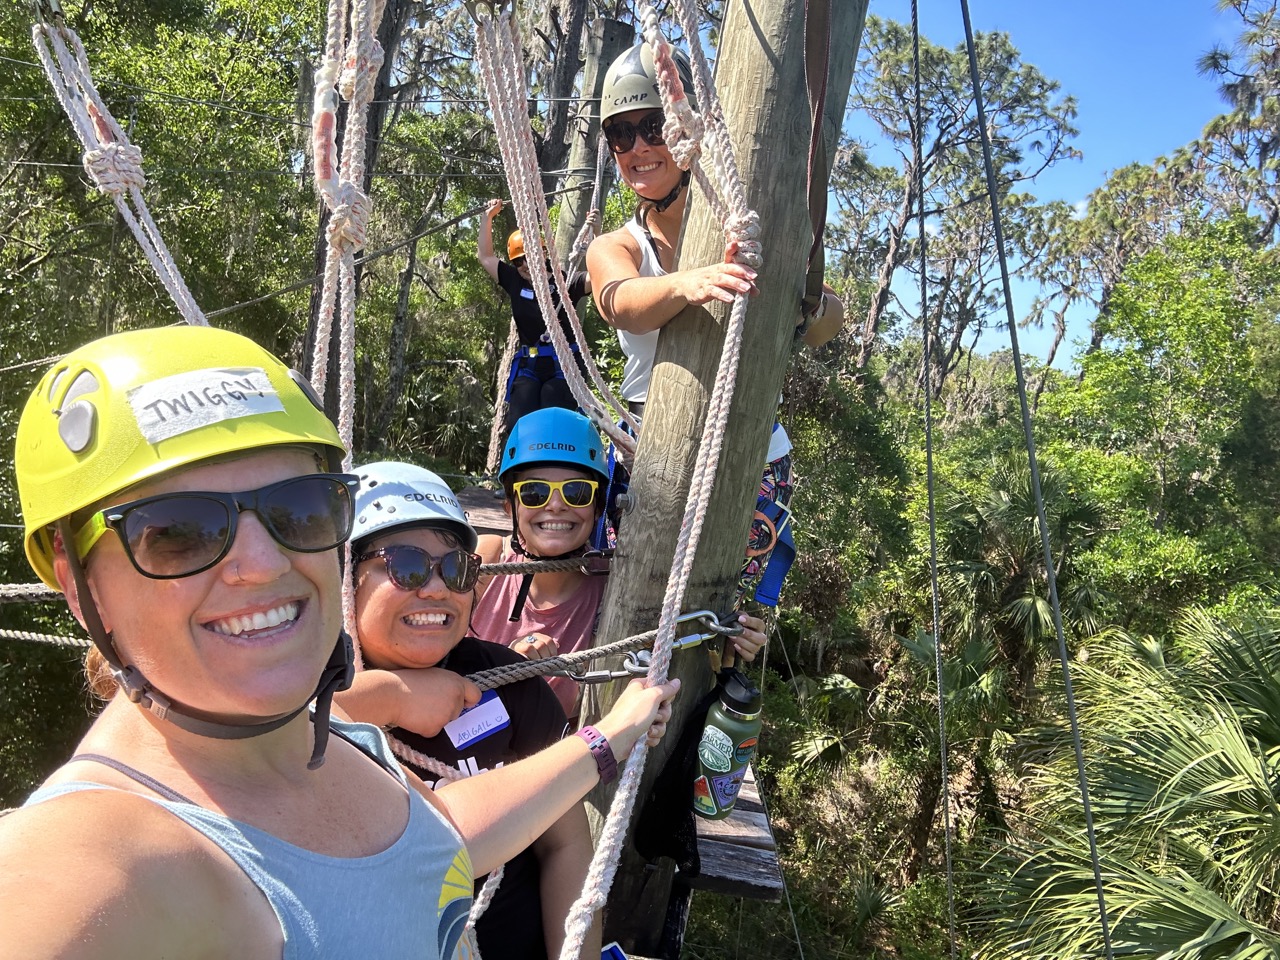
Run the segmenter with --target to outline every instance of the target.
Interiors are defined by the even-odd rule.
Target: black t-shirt
[[[526,346],[538,346],[546,328],[532,285],[524,280],[516,269],[504,261],[498,261],[498,282],[511,301],[512,313],[521,343]],[[568,277],[570,300],[575,304],[584,297],[588,274],[580,272]],[[553,283],[551,287],[551,298],[556,307],[565,336],[573,343],[573,334],[565,311],[562,305],[558,288]]]
[[[454,767],[468,776],[528,757],[563,738],[567,731],[567,720],[557,698],[544,679],[537,677],[496,688],[498,696],[511,720],[507,727],[457,749],[446,731],[429,738],[396,727],[391,733],[410,747]],[[538,860],[531,846],[508,862],[496,896],[475,927],[481,956],[514,960],[547,960],[541,909]],[[462,675],[524,661],[522,656],[500,645],[465,636],[440,666]],[[436,786],[436,774],[408,765],[430,786]],[[475,886],[478,894],[483,878]]]

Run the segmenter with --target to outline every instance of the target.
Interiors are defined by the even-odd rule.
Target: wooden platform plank
[[[495,534],[503,536],[510,534],[511,530],[510,520],[503,508],[503,499],[490,490],[474,485],[464,488],[455,495],[473,527],[481,534]]]
[[[736,806],[733,814],[726,819],[717,821],[698,818],[697,831],[700,842],[704,839],[717,841],[765,850],[775,850],[775,842],[766,814],[762,811],[745,811]]]
[[[685,881],[691,888],[732,896],[776,902],[782,899],[782,879],[775,851],[767,851],[706,839],[699,839],[699,852],[702,863],[702,873]]]
[[[696,818],[701,875],[687,880],[689,887],[733,896],[776,901],[781,897],[782,882],[774,837],[760,797],[753,769],[748,765],[736,804],[730,816],[720,821]]]

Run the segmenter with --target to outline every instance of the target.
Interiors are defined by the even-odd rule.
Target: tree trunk
[[[898,216],[890,227],[885,253],[877,278],[876,288],[861,333],[859,351],[856,361],[856,371],[865,371],[873,352],[879,327],[889,300],[893,275],[900,263],[902,241],[908,224],[913,216],[915,185],[914,172],[909,170],[905,174],[904,196],[898,211]]]
[[[730,608],[775,411],[799,310],[811,229],[805,202],[809,128],[808,111],[794,109],[804,98],[803,56],[805,0],[744,0],[727,8],[719,52],[717,78],[749,205],[760,213],[765,262],[758,275],[759,294],[750,302],[732,411],[702,539],[683,609],[709,608],[723,613]],[[637,507],[624,522],[596,638],[601,644],[653,628],[658,618],[719,356],[729,308],[718,303],[714,309],[688,307],[662,330],[630,489]],[[671,865],[647,866],[628,842],[625,846],[605,916],[605,940],[618,939],[628,952],[654,956],[672,881]],[[665,740],[650,753],[639,795],[644,798],[668,758],[700,694],[712,684],[707,652],[695,649],[674,656],[670,673],[685,684]],[[701,265],[721,260],[725,244],[721,224],[696,194],[679,252],[681,265]],[[865,3],[835,3],[840,41],[855,45],[865,14]],[[596,810],[606,810],[613,792],[599,788],[590,799]],[[603,692],[609,702],[616,689]]]
[[[908,834],[906,855],[904,859],[903,874],[904,883],[910,884],[916,881],[927,858],[930,838],[933,834],[933,826],[942,789],[941,763],[928,767],[921,776],[917,786],[915,798],[915,812],[912,817]]]
[[[412,284],[416,271],[418,240],[414,240],[408,247],[405,266],[398,278],[397,304],[389,336],[388,351],[388,379],[386,391],[379,409],[374,430],[376,437],[385,436],[393,413],[399,404],[403,390],[405,370],[405,350],[409,328],[409,300]],[[447,181],[443,177],[438,179],[420,217],[411,228],[411,235],[415,236],[425,229],[434,208],[443,201]]]
[[[579,104],[573,127],[567,135],[571,143],[568,156],[569,173],[565,177],[565,188],[592,185],[595,175],[596,144],[599,133],[599,98],[608,66],[634,42],[634,31],[630,25],[616,20],[597,18],[592,24],[588,35],[586,62],[582,86],[583,99]],[[562,197],[555,238],[556,256],[562,264],[567,262],[574,243],[590,211],[591,203],[591,189],[567,190]],[[600,187],[601,203],[607,192],[614,168],[612,162],[606,162]]]
[[[569,100],[580,65],[579,60],[588,0],[567,0],[567,22],[554,53],[555,58],[546,92],[548,100],[546,131],[539,145],[538,156],[539,166],[542,171],[543,190],[548,193],[555,190],[560,174],[553,172],[563,168],[569,152],[567,134],[570,112]]]

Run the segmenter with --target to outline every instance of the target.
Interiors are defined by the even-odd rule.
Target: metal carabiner
[[[743,625],[737,621],[738,612],[733,611],[721,617],[710,611],[699,611],[698,618],[713,635],[730,636],[739,636],[745,631]]]

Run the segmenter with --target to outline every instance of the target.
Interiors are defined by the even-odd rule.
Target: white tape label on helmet
[[[129,391],[129,400],[140,431],[148,442],[154,444],[215,423],[250,416],[283,411],[283,404],[264,369],[255,367],[238,368],[209,368],[181,373],[142,385]]]

